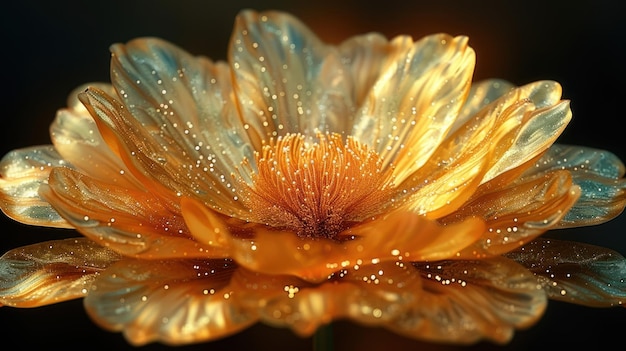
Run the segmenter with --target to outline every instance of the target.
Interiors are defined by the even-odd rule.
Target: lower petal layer
[[[515,329],[529,326],[541,316],[546,304],[546,295],[538,286],[532,274],[510,260],[499,258],[481,261],[444,261],[428,264],[413,264],[400,261],[348,267],[339,271],[327,282],[315,285],[284,276],[269,276],[240,269],[233,275],[246,299],[239,300],[259,309],[262,322],[277,326],[290,328],[300,336],[310,336],[318,327],[337,319],[350,319],[361,324],[388,328],[397,333],[416,339],[462,343],[471,343],[484,338],[503,343],[510,339]]]
[[[56,303],[85,296],[91,283],[106,267],[120,258],[118,254],[100,246],[85,238],[77,238],[39,243],[11,250],[0,257],[0,306],[4,305],[16,307],[33,307]]]
[[[241,304],[234,302],[234,297],[240,292],[233,289],[229,283],[233,273],[237,268],[231,260],[186,260],[164,261],[134,260],[128,259],[119,262],[111,267],[94,282],[85,302],[86,309],[92,318],[104,328],[115,331],[122,331],[129,342],[135,345],[143,345],[150,342],[157,341],[172,345],[193,343],[220,338],[235,333],[257,321],[256,311],[244,308]]]
[[[536,275],[538,282],[546,291],[550,298],[578,304],[596,307],[626,306],[626,259],[618,253],[612,250],[583,243],[540,238],[509,254],[505,255],[526,267]]]

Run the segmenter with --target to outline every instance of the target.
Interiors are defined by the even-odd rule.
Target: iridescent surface
[[[485,339],[504,344],[516,329],[530,326],[542,316],[548,297],[591,306],[618,306],[626,299],[624,258],[610,249],[543,240],[540,235],[551,229],[602,223],[620,214],[626,201],[623,163],[606,151],[553,144],[572,117],[568,101],[562,100],[560,84],[541,80],[517,88],[503,80],[471,81],[476,56],[466,37],[438,34],[416,40],[404,35],[389,40],[377,34],[360,35],[335,46],[324,44],[299,21],[287,14],[244,12],[237,18],[226,63],[195,56],[157,38],[143,38],[112,46],[111,84],[90,85],[59,112],[50,132],[54,145],[15,151],[2,159],[0,185],[3,212],[21,223],[76,228],[86,239],[54,242],[11,251],[0,259],[0,304],[31,307],[84,296],[87,311],[98,325],[122,333],[135,346],[155,341],[174,345],[218,339],[259,322],[292,329],[297,335],[308,336],[325,323],[344,318],[419,339],[466,344]]]

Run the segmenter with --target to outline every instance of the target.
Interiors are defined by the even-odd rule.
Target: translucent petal
[[[113,262],[119,260],[119,255],[85,238],[77,238],[43,242],[11,250],[0,257],[0,306],[4,305],[16,307],[33,307],[56,303],[63,301],[82,297],[86,295],[90,285],[97,275]]]
[[[538,286],[533,274],[511,261],[501,257],[473,261],[448,261],[424,263],[413,263],[424,279],[423,288],[424,293],[401,316],[393,326],[394,331],[409,336],[419,333],[424,333],[432,340],[446,342],[472,343],[484,338],[500,343],[508,342],[512,336],[514,328],[525,328],[536,322],[545,310],[547,299],[544,291]]]
[[[94,84],[80,86],[69,95],[67,108],[59,110],[50,128],[51,139],[57,151],[63,159],[71,163],[76,168],[88,174],[95,179],[106,181],[123,186],[139,188],[143,186],[132,175],[119,157],[106,144],[99,132],[95,122],[86,109],[78,100],[78,94]],[[110,93],[115,93],[111,85],[99,84],[98,87]]]
[[[386,165],[391,164],[395,165],[398,182],[402,181],[410,174],[424,164],[439,145],[455,120],[469,90],[475,59],[473,50],[467,46],[467,38],[463,37],[454,38],[443,34],[426,37],[414,43],[407,37],[398,37],[392,41],[390,50],[392,54],[379,79],[374,86],[359,113],[353,134],[360,141],[372,146],[383,158]]]
[[[98,277],[85,300],[86,309],[92,318],[102,327],[115,331],[122,331],[129,342],[137,346],[156,341],[172,345],[195,343],[227,336],[249,326],[257,320],[256,311],[243,308],[235,299],[239,291],[234,291],[229,282],[236,267],[230,260],[189,260],[169,261],[147,260],[123,260],[114,265]]]
[[[401,265],[396,262],[382,262],[375,264],[370,264],[354,267],[350,266],[332,275],[329,280],[318,284],[313,284],[291,276],[268,275],[239,268],[233,279],[236,291],[245,296],[239,299],[251,308],[257,308],[262,322],[273,326],[290,328],[301,337],[311,336],[317,328],[334,320],[349,318],[361,324],[377,326],[384,326],[405,312],[408,305],[420,297],[422,281],[417,271],[410,265]],[[421,334],[413,336],[419,338]]]
[[[626,259],[618,253],[612,250],[583,243],[540,238],[507,255],[506,256],[525,266],[536,275],[537,279],[550,298],[558,300],[595,307],[626,306]]]
[[[171,206],[177,206],[179,195],[193,196],[200,199],[216,210],[230,214],[242,211],[240,204],[234,200],[236,190],[232,183],[230,174],[223,174],[219,168],[214,168],[212,163],[215,158],[211,151],[204,159],[197,154],[190,155],[180,148],[179,141],[167,137],[168,133],[158,133],[160,126],[146,126],[129,114],[127,109],[119,102],[96,88],[92,88],[79,96],[94,117],[107,143],[116,145],[125,163],[137,178],[141,180],[145,187],[166,201],[171,202]],[[189,135],[189,141],[194,140],[193,135]]]
[[[372,33],[368,34],[352,37],[342,43],[338,46],[343,64],[348,70],[353,81],[353,100],[358,108],[364,103],[367,96],[380,76],[389,59],[389,50],[391,46],[386,38],[378,33]]]
[[[539,174],[518,179],[504,187],[497,186],[492,188],[489,183],[484,184],[476,196],[471,199],[459,210],[447,217],[439,220],[443,223],[452,223],[471,216],[476,216],[485,220],[486,224],[486,230],[482,237],[473,245],[464,250],[460,256],[468,258],[486,255],[497,255],[518,247],[557,225],[570,208],[576,201],[580,193],[579,188],[573,184],[569,173],[565,171],[555,171],[544,174]]]
[[[125,255],[131,255],[149,259],[169,257],[220,257],[224,255],[211,248],[202,245],[191,239],[182,217],[176,209],[168,208],[167,204],[150,193],[121,187],[96,180],[77,172],[64,169],[55,169],[50,176],[49,186],[42,189],[42,195],[52,203],[62,216],[83,234],[102,245]]]
[[[246,297],[239,300],[260,309],[261,321],[271,325],[290,328],[301,336],[309,336],[320,326],[339,319],[349,319],[363,325],[384,327],[411,338],[448,342],[469,343],[485,338],[502,343],[509,340],[515,328],[522,328],[536,321],[544,310],[546,302],[545,292],[539,288],[533,275],[512,261],[500,258],[481,261],[440,261],[431,263],[413,264],[401,261],[390,261],[345,267],[331,276],[328,281],[315,285],[287,276],[270,276],[242,269],[236,271],[233,281],[237,283],[236,290]]]
[[[560,96],[560,87],[554,82],[537,82],[512,90],[491,104],[483,108],[474,116],[447,137],[435,151],[424,165],[398,186],[400,198],[407,200],[410,208],[433,218],[448,215],[465,203],[484,179],[485,174],[505,155],[528,123],[545,112],[543,105],[557,101]],[[526,162],[518,165],[528,166],[528,162],[536,153],[529,152]],[[403,194],[409,194],[408,198]]]
[[[289,15],[273,12],[258,13],[251,11],[243,11],[237,18],[229,49],[229,60],[234,76],[234,87],[241,113],[250,130],[251,138],[256,149],[260,149],[262,141],[287,133],[301,133],[308,136],[315,136],[316,129],[325,132],[346,132],[351,126],[355,108],[353,98],[353,84],[350,73],[343,65],[338,50],[321,42],[305,25]]]
[[[626,170],[623,163],[613,154],[607,151],[578,146],[558,145],[553,145],[543,157],[526,173],[537,173],[557,169],[567,169],[572,175],[573,180],[581,189],[581,195],[576,203],[563,219],[560,224],[561,227],[577,227],[585,225],[593,225],[605,222],[619,215],[623,210],[626,203],[626,180],[624,176]]]
[[[473,218],[469,218],[458,224],[442,226],[419,215],[407,212],[394,213],[386,218],[380,218],[353,228],[342,234],[347,240],[337,241],[324,239],[312,240],[302,239],[293,232],[272,230],[260,225],[239,229],[251,234],[245,236],[239,235],[238,228],[216,224],[217,218],[210,209],[191,199],[182,199],[182,212],[186,222],[194,236],[200,239],[208,238],[205,244],[211,244],[215,241],[230,249],[229,256],[248,269],[266,274],[278,274],[293,275],[312,282],[323,281],[336,270],[362,262],[397,260],[399,256],[412,260],[429,260],[455,257],[458,252],[472,243],[485,231],[483,221]],[[217,237],[207,232],[221,233]],[[225,236],[222,231],[228,231]]]
[[[498,99],[515,88],[511,83],[500,79],[489,79],[482,81],[473,83],[467,97],[466,101],[461,109],[457,118],[451,129],[452,132],[456,131],[459,127],[475,116],[479,111],[494,101]]]
[[[233,101],[230,68],[222,62],[215,63],[203,57],[194,57],[172,44],[156,38],[142,38],[131,41],[124,45],[113,45],[111,49],[113,55],[111,63],[112,81],[122,102],[161,149],[154,148],[151,157],[166,160],[163,166],[168,173],[175,174],[181,172],[180,167],[188,167],[179,175],[187,178],[187,185],[202,194],[215,187],[214,191],[228,191],[221,187],[221,176],[230,176],[245,158],[252,158],[252,147]]]
[[[62,159],[53,146],[47,145],[26,148],[12,151],[5,155],[0,162],[0,202],[2,211],[8,216],[25,224],[67,228],[71,227],[44,198],[40,197],[39,190],[40,186],[46,183],[51,169],[55,167],[73,167]]]
[[[484,181],[486,181],[508,170],[518,166],[547,150],[554,142],[562,132],[571,119],[571,111],[568,101],[561,101],[555,105],[538,109],[531,115],[523,126],[519,133],[516,134],[513,144],[504,153],[486,175]]]

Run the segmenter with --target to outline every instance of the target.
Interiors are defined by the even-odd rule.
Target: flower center
[[[379,213],[384,205],[389,202],[392,183],[391,172],[382,171],[382,161],[376,153],[349,136],[345,142],[339,134],[326,134],[318,133],[316,141],[308,142],[301,134],[289,134],[271,141],[256,155],[257,173],[253,175],[253,184],[244,200],[251,211],[251,220],[281,229],[294,230],[300,237],[340,239],[339,234],[352,224]]]

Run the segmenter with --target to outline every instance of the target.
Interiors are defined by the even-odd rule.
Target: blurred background
[[[64,107],[68,92],[84,82],[108,81],[109,45],[141,36],[157,36],[173,42],[192,53],[224,60],[235,15],[243,8],[285,10],[299,17],[327,42],[337,43],[353,35],[377,30],[389,37],[407,33],[416,38],[437,32],[468,36],[477,54],[475,80],[494,77],[503,78],[519,85],[541,79],[558,80],[563,86],[563,97],[571,100],[574,118],[559,141],[610,150],[626,161],[626,130],[623,126],[626,71],[626,22],[619,1],[452,1],[329,1],[323,0],[304,2],[270,0],[256,1],[229,0],[220,2],[189,0],[89,1],[27,1],[4,3],[1,16],[3,96],[0,131],[0,155],[24,146],[49,143],[48,129],[57,109]],[[562,349],[584,343],[598,349],[623,346],[626,308],[596,309],[551,302],[542,321],[527,330],[519,331],[508,345],[496,345],[486,342],[465,347],[425,344],[378,329],[366,328],[346,322],[337,322],[334,331],[337,350],[377,349],[415,350],[524,350],[555,346]],[[33,309],[0,308],[3,342],[17,349],[45,348],[120,350],[135,350],[119,334],[102,331],[90,321],[83,310],[81,300]],[[180,350],[284,349],[311,350],[311,340],[297,338],[290,331],[258,325],[232,337],[209,343],[176,348]],[[560,232],[556,235],[612,248],[626,256],[626,213],[604,225]],[[75,235],[64,231],[27,227],[0,215],[0,253],[29,243]],[[136,348],[143,351],[172,349],[158,343]]]

